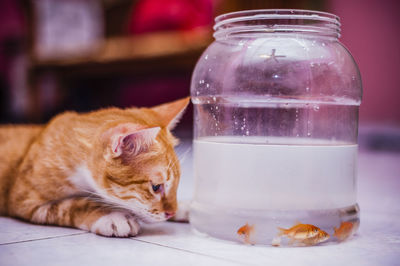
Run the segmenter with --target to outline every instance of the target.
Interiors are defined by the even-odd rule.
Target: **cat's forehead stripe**
[[[125,180],[119,179],[111,176],[107,176],[109,182],[110,180],[113,183],[117,184],[121,186],[125,186],[136,185],[143,184],[148,182],[149,181],[145,179],[139,180]]]
[[[129,195],[131,196],[120,196],[119,198],[123,200],[127,200],[135,198],[136,197]]]

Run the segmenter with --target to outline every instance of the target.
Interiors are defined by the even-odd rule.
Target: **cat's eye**
[[[161,184],[156,184],[158,185],[152,185],[152,188],[154,192],[159,192],[161,188]]]

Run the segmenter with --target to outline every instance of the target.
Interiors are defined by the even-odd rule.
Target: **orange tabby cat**
[[[138,219],[147,222],[163,221],[173,216],[177,210],[176,193],[180,175],[179,161],[173,149],[177,142],[170,132],[177,122],[189,101],[189,97],[180,100],[151,108],[133,108],[124,110],[113,108],[82,114],[67,112],[57,116],[44,126],[5,126],[0,128],[0,214],[21,218],[34,223],[76,227],[102,235],[123,237],[136,235],[139,230]]]

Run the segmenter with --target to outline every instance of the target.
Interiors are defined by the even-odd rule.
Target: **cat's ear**
[[[190,97],[186,97],[186,98],[181,99],[168,103],[156,106],[152,108],[153,112],[154,110],[160,118],[160,125],[161,127],[165,127],[171,130],[176,126],[183,114],[190,101]]]
[[[160,130],[160,127],[144,128],[146,129],[141,128],[134,124],[129,123],[125,123],[117,126],[108,130],[103,136],[108,139],[109,146],[112,152],[112,157],[118,157],[122,155],[126,155],[133,156],[138,154],[148,149],[155,140]]]

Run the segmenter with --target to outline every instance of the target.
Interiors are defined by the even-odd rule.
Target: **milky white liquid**
[[[194,203],[203,206],[211,206],[221,208],[231,208],[249,210],[316,210],[342,208],[356,204],[356,169],[357,145],[334,142],[322,145],[320,140],[298,139],[246,137],[243,144],[243,138],[237,137],[208,137],[194,140],[194,164],[196,181]]]

